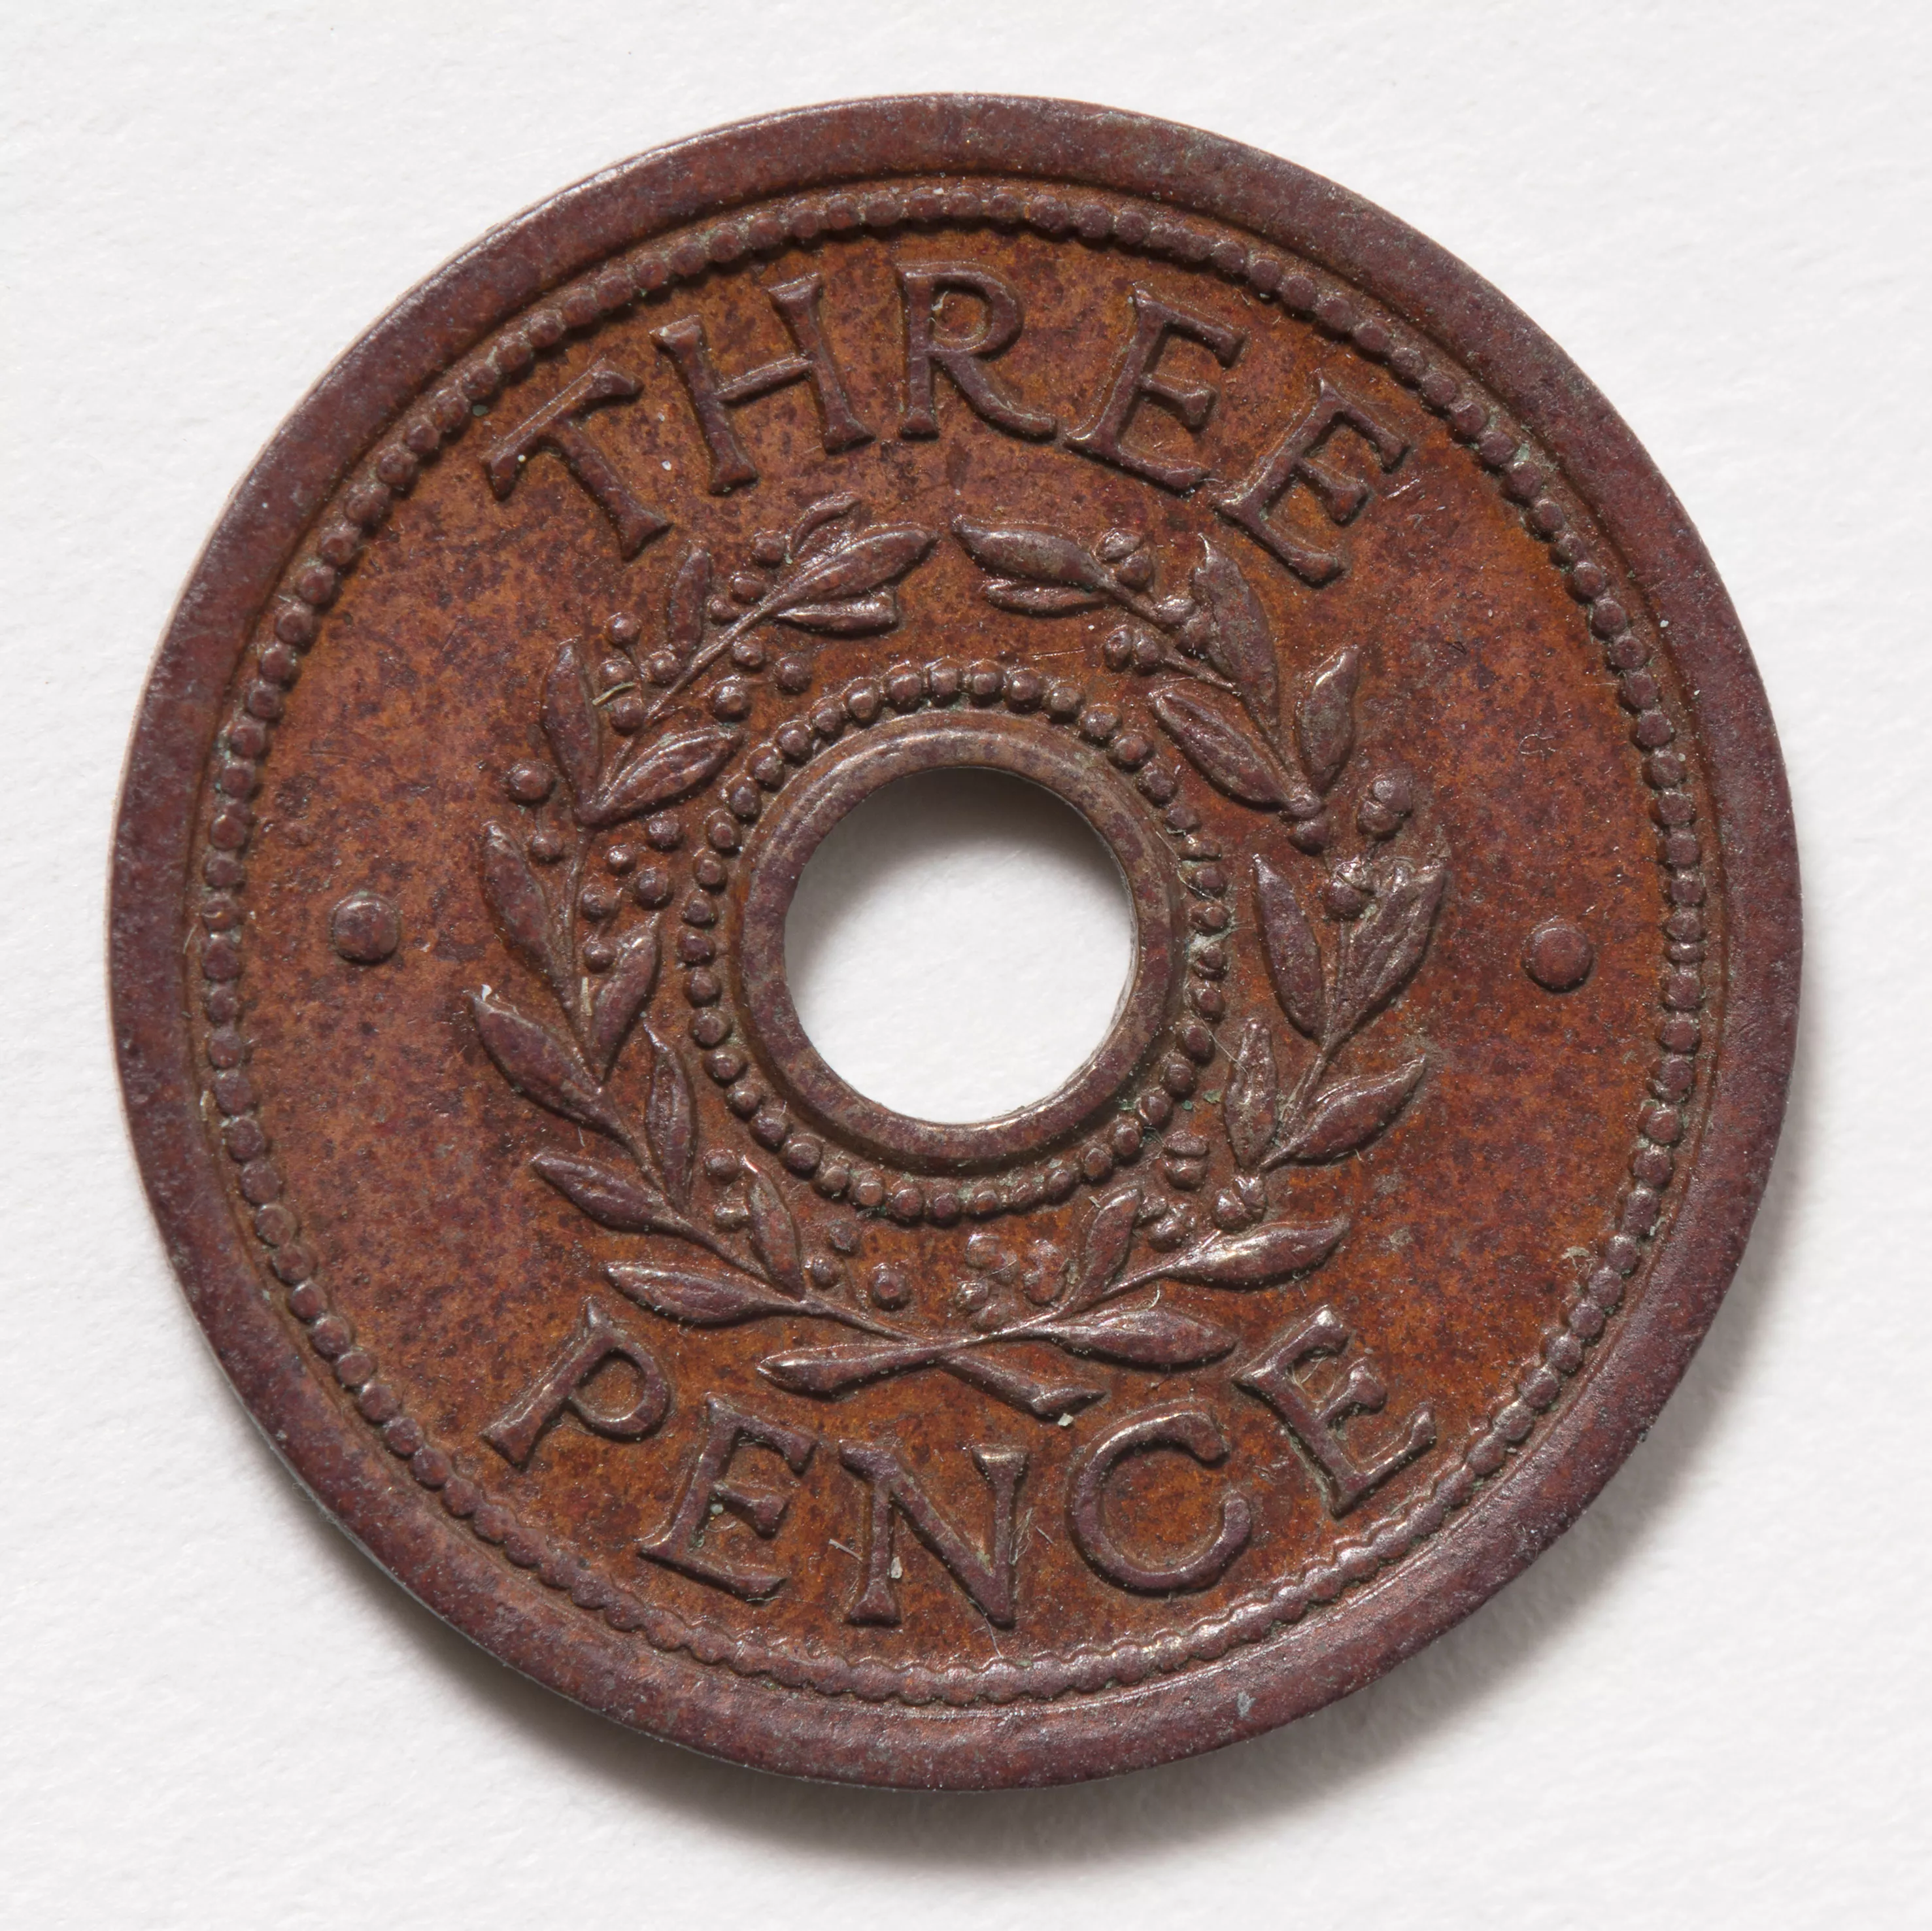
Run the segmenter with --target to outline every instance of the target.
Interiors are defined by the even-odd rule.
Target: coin
[[[1402,224],[1290,164],[1182,127],[1063,103],[938,96],[825,107],[747,124],[627,163],[500,229],[392,311],[302,404],[232,500],[164,641],[134,737],[115,859],[111,963],[123,1086],[144,1175],[193,1305],[238,1392],[300,1481],[412,1593],[511,1665],[622,1722],[748,1764],[856,1782],[962,1788],[1071,1781],[1203,1751],[1310,1711],[1392,1665],[1499,1588],[1588,1503],[1655,1414],[1712,1316],[1739,1254],[1774,1145],[1791,1053],[1799,938],[1795,852],[1778,748],[1747,646],[1684,514],[1609,405],[1503,297]],[[992,1121],[922,1120],[857,1091],[814,1045],[786,978],[785,919],[807,863],[842,816],[904,777],[968,767],[1022,777],[1076,811],[1119,861],[1136,928],[1130,981],[1102,1044],[1057,1092]]]

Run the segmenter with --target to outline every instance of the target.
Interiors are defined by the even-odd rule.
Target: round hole
[[[1136,953],[1132,910],[1118,865],[1078,813],[1042,788],[995,770],[959,770],[910,775],[884,785],[837,824],[806,864],[785,923],[785,967],[801,1023],[818,1053],[858,1093],[913,1119],[946,1123],[981,1122],[1030,1105],[1063,1086],[1100,1047],[1125,994]]]

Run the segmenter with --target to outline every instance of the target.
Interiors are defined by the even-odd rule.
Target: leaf
[[[838,533],[831,526],[857,508],[858,497],[850,494],[837,494],[820,499],[807,507],[798,519],[788,539],[788,554],[795,560],[802,559],[832,541]]]
[[[720,1326],[768,1316],[796,1313],[793,1304],[743,1281],[721,1274],[643,1263],[619,1263],[606,1266],[605,1275],[630,1299],[664,1317],[694,1326]]]
[[[1258,1168],[1272,1142],[1276,1127],[1277,1074],[1271,1034],[1266,1024],[1252,1019],[1243,1029],[1226,1087],[1223,1107],[1225,1128],[1238,1167],[1250,1173]]]
[[[542,710],[542,728],[574,797],[580,803],[597,791],[602,770],[601,736],[596,712],[592,704],[574,644],[566,642],[560,650],[544,683]]]
[[[1094,608],[1106,602],[1102,597],[1086,590],[1072,587],[1022,584],[1003,578],[988,579],[982,587],[984,596],[998,608],[1014,614],[1036,616],[1060,615]]]
[[[984,1353],[976,1350],[961,1352],[940,1364],[954,1377],[991,1394],[1040,1419],[1054,1421],[1104,1397],[1105,1389],[1085,1383],[1066,1381],[1045,1382],[1026,1371],[988,1359]]]
[[[1107,596],[1114,587],[1111,573],[1081,545],[1054,532],[1030,526],[995,527],[976,524],[963,518],[953,520],[952,531],[976,563],[997,576],[1042,584],[1080,587]]]
[[[1273,633],[1262,607],[1246,578],[1232,559],[1203,538],[1203,561],[1192,574],[1196,596],[1214,620],[1214,632],[1208,647],[1210,661],[1239,689],[1252,714],[1271,732],[1276,726],[1279,712],[1277,671]]]
[[[586,825],[602,828],[679,797],[706,782],[728,758],[737,740],[732,731],[704,726],[661,740],[620,768],[606,786],[579,808],[578,816]]]
[[[471,996],[471,1005],[480,1037],[496,1064],[513,1087],[530,1100],[574,1122],[615,1137],[621,1134],[621,1123],[574,1047],[486,990]]]
[[[530,1164],[540,1176],[598,1224],[619,1232],[642,1233],[658,1229],[667,1204],[656,1190],[629,1172],[586,1157],[547,1149],[532,1157]]]
[[[1264,857],[1258,854],[1254,862],[1258,917],[1270,978],[1282,1010],[1299,1031],[1318,1044],[1324,1038],[1328,1006],[1323,959],[1318,944],[1287,879]]]
[[[675,1051],[654,1033],[646,1031],[653,1053],[651,1082],[646,1113],[646,1137],[667,1188],[680,1209],[688,1203],[695,1147],[695,1119],[694,1101],[688,1077]]]
[[[1178,1253],[1148,1272],[1148,1278],[1162,1278],[1196,1284],[1244,1289],[1268,1285],[1292,1274],[1310,1270],[1325,1260],[1348,1228],[1347,1220],[1318,1223],[1271,1222],[1234,1234],[1216,1234]]]
[[[742,1162],[746,1182],[751,1239],[754,1251],[776,1285],[794,1298],[802,1298],[806,1291],[800,1233],[790,1209],[769,1177],[750,1161]]]
[[[1296,1161],[1312,1163],[1336,1158],[1361,1149],[1384,1131],[1400,1113],[1416,1088],[1426,1066],[1426,1056],[1418,1056],[1394,1071],[1381,1074],[1359,1077],[1334,1084],[1318,1095],[1306,1123],[1288,1143],[1286,1150]]]
[[[789,608],[776,613],[776,620],[814,633],[839,635],[874,635],[894,627],[899,620],[900,611],[896,595],[890,590],[868,596]]]
[[[1438,860],[1416,869],[1399,860],[1378,884],[1373,902],[1359,919],[1345,929],[1338,966],[1332,1031],[1337,1041],[1348,1038],[1394,998],[1414,974],[1425,953],[1448,881],[1447,867]]]
[[[1070,1352],[1132,1365],[1172,1369],[1197,1365],[1220,1358],[1234,1346],[1238,1336],[1225,1328],[1156,1305],[1130,1308],[1113,1308],[1090,1316],[1054,1323],[1036,1331]]]
[[[758,1364],[759,1373],[788,1392],[823,1397],[835,1396],[871,1380],[933,1363],[954,1343],[866,1343],[842,1344],[766,1357]]]
[[[663,647],[683,665],[694,654],[702,641],[705,608],[710,592],[712,574],[710,553],[700,548],[694,548],[686,556],[675,575],[668,596]]]
[[[1120,1189],[1096,1205],[1087,1222],[1082,1248],[1072,1273],[1071,1285],[1075,1289],[1099,1290],[1118,1276],[1130,1249],[1142,1198],[1138,1186]]]
[[[1160,722],[1211,783],[1238,801],[1255,806],[1278,808],[1286,802],[1286,793],[1274,770],[1271,756],[1233,701],[1197,686],[1171,682],[1156,686],[1149,701]]]
[[[1351,647],[1337,654],[1316,671],[1297,710],[1297,734],[1302,761],[1316,790],[1326,793],[1348,758],[1354,744],[1353,702],[1360,672],[1360,653]]]
[[[621,944],[616,959],[596,995],[589,1030],[588,1050],[595,1069],[601,1077],[608,1077],[626,1039],[655,988],[659,969],[658,920],[654,917]]]
[[[522,847],[494,822],[486,827],[482,848],[481,872],[485,898],[506,936],[554,986],[560,978],[555,949],[555,932],[548,905]]]
[[[773,591],[766,613],[774,616],[799,607],[867,595],[902,578],[927,554],[936,539],[934,533],[914,524],[883,526],[844,539],[805,563]]]

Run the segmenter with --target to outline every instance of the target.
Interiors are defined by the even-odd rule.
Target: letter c
[[[1104,1522],[1102,1503],[1106,1485],[1118,1464],[1130,1455],[1162,1449],[1178,1449],[1205,1467],[1218,1466],[1228,1454],[1228,1443],[1216,1422],[1203,1409],[1174,1403],[1129,1418],[1088,1449],[1076,1462],[1067,1507],[1073,1539],[1088,1562],[1105,1578],[1126,1590],[1152,1595],[1203,1590],[1217,1581],[1247,1542],[1252,1529],[1252,1509],[1240,1493],[1231,1491],[1222,1499],[1219,1530],[1210,1541],[1192,1555],[1170,1565],[1158,1566],[1138,1560],[1124,1548]]]

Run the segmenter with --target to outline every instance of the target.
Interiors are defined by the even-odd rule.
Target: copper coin
[[[1791,1053],[1799,935],[1793,843],[1776,742],[1746,644],[1684,515],[1609,405],[1501,296],[1397,221],[1287,164],[1186,128],[1082,106],[944,96],[831,107],[739,126],[619,167],[502,228],[404,299],[304,401],[233,498],[164,640],[133,743],[114,875],[113,982],[123,1079],[144,1173],[191,1301],[239,1393],[301,1481],[412,1592],[515,1668],[647,1732],[768,1769],[866,1782],[975,1787],[1078,1779],[1204,1750],[1304,1713],[1388,1668],[1501,1587],[1588,1503],[1657,1411],[1710,1320],[1741,1251],[1775,1138]],[[969,766],[1016,773],[1064,800],[1118,859],[1136,926],[1130,983],[1104,1042],[1059,1091],[985,1122],[922,1121],[856,1091],[814,1047],[787,984],[785,918],[805,865],[842,815],[908,775]]]

